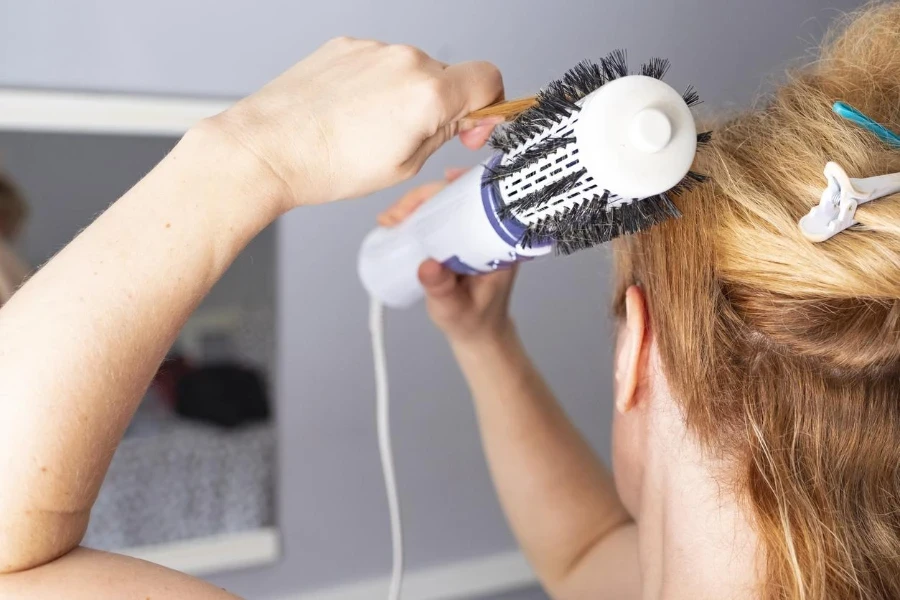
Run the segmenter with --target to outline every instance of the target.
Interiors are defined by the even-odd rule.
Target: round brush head
[[[624,51],[616,51],[597,63],[583,62],[540,93],[536,104],[492,138],[493,145],[504,152],[501,162],[493,168],[488,183],[497,185],[503,202],[501,218],[518,220],[526,228],[520,244],[524,247],[553,242],[558,252],[568,253],[635,232],[681,214],[670,198],[706,178],[690,170],[698,147],[710,139],[709,132],[698,135],[691,108],[700,102],[693,87],[681,94],[662,81],[670,62],[657,58],[642,66],[639,74],[629,75]]]

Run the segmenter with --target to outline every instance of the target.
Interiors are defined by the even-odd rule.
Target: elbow
[[[0,577],[29,570],[46,565],[69,553],[80,544],[86,531],[89,513],[84,515],[71,513],[61,514],[40,513],[40,515],[28,514],[10,519],[9,514],[0,523]]]
[[[545,589],[553,600],[568,600],[587,597],[598,586],[602,586],[603,582],[596,579],[604,573],[614,573],[619,583],[626,582],[630,575],[638,574],[637,582],[632,582],[635,589],[639,588],[639,576],[636,526],[627,516],[601,532],[579,547],[577,551],[551,569],[538,570],[538,574]]]

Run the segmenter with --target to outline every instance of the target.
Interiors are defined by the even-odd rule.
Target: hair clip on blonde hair
[[[800,219],[799,226],[804,236],[812,242],[823,242],[856,224],[855,214],[859,205],[900,192],[900,173],[879,176],[862,179],[850,178],[842,167],[834,162],[828,162],[824,172],[828,185],[822,194],[820,202],[807,215]]]

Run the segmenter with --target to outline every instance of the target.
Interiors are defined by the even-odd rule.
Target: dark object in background
[[[161,398],[172,411],[176,405],[177,401],[178,385],[181,379],[193,369],[188,360],[178,352],[170,352],[160,366],[152,384],[158,392]]]
[[[176,412],[183,417],[226,427],[234,427],[251,423],[268,420],[270,416],[270,408],[265,386],[258,372],[240,365],[223,363],[199,368],[184,375],[178,382],[176,396]]]

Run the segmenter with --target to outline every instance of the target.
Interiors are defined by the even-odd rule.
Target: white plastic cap
[[[640,112],[632,119],[630,135],[632,145],[639,150],[649,154],[660,152],[667,147],[672,138],[673,131],[671,122],[664,112],[655,108],[647,108]]]
[[[358,273],[363,284],[370,295],[376,297],[385,305],[392,308],[406,308],[416,303],[424,297],[424,291],[418,279],[418,267],[429,257],[406,228],[401,226],[394,228],[376,228],[365,238],[358,256]]]
[[[664,82],[651,77],[637,75],[626,77],[609,82],[584,99],[575,128],[580,154],[579,159],[592,177],[612,193],[624,198],[645,198],[666,192],[681,182],[692,166],[697,148],[697,129],[690,109],[681,94]]]

